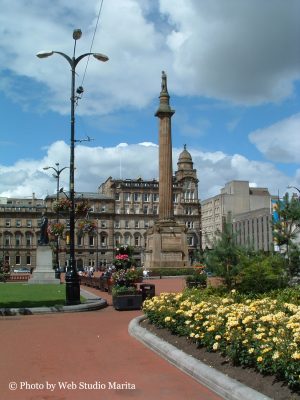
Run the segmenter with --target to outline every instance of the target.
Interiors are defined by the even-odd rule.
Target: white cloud
[[[300,145],[300,138],[299,134],[300,130],[300,113],[299,113],[280,121],[268,127],[260,129],[250,133],[249,138],[252,143],[255,144],[259,151],[263,153],[266,158],[275,162],[291,163],[292,162],[299,163]]]
[[[83,145],[77,145],[75,152],[75,191],[91,191],[96,192],[99,186],[110,176],[114,178],[129,178],[134,179],[140,176],[145,179],[158,178],[158,145],[149,143],[129,144],[125,146],[107,147],[87,147]],[[248,160],[239,154],[229,155],[219,152],[202,152],[196,149],[188,148],[193,158],[194,166],[197,170],[199,182],[199,195],[202,200],[219,193],[220,188],[227,182],[231,180],[248,180],[254,185],[261,187],[268,187],[272,194],[285,193],[287,185],[291,184],[300,185],[300,171],[292,178],[286,176],[275,168],[274,164]],[[0,166],[0,197],[29,196],[34,192],[38,198],[50,193],[55,193],[57,181],[53,178],[51,169],[44,171],[43,166],[54,166],[59,160],[60,168],[68,166],[69,154],[69,146],[65,143],[60,141],[52,144],[47,150],[47,154],[41,160],[21,160],[12,166]],[[60,174],[60,187],[69,188],[69,174],[68,169]],[[174,149],[173,150],[173,161],[174,169],[177,168],[178,157],[182,149]]]
[[[176,87],[177,93],[185,94],[203,95],[245,104],[257,104],[270,101],[280,101],[293,93],[293,80],[299,79],[299,69],[300,55],[298,49],[298,40],[300,33],[298,19],[300,4],[297,0],[292,0],[287,3],[281,0],[274,0],[270,2],[263,2],[259,0],[243,1],[229,0],[225,1],[221,0],[160,0],[161,12],[168,16],[173,29],[167,38],[167,42],[174,56],[173,67],[176,78]]]
[[[110,59],[106,64],[90,59],[84,84],[85,92],[77,110],[79,114],[94,115],[106,114],[118,109],[127,107],[140,108],[147,106],[153,97],[157,96],[161,69],[166,70],[172,82],[172,92],[181,95],[207,96],[244,104],[255,104],[271,101],[279,101],[291,95],[295,79],[299,79],[300,54],[298,50],[300,4],[298,0],[263,2],[259,0],[244,1],[228,0],[161,0],[156,2],[133,0],[112,0],[104,3],[92,51],[106,53]],[[61,113],[69,113],[70,71],[65,59],[56,55],[44,60],[36,59],[35,54],[42,49],[58,50],[72,55],[73,48],[72,29],[80,27],[84,33],[77,45],[77,55],[89,51],[95,27],[99,4],[96,0],[86,2],[59,0],[51,3],[46,12],[44,2],[36,0],[25,2],[14,0],[0,0],[0,21],[2,33],[0,37],[0,60],[1,88],[6,91],[6,95],[25,106],[38,99],[39,107]],[[39,85],[39,94],[28,89],[25,95],[16,84],[16,77],[26,77],[33,80],[30,86]],[[86,62],[82,60],[77,68],[78,75],[77,82],[80,86]]]

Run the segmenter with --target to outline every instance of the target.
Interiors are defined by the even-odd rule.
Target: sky
[[[76,43],[76,57],[89,52],[102,53],[109,57],[109,62],[101,62],[92,57],[84,57],[76,67],[76,87],[83,86],[84,91],[76,106],[75,191],[95,192],[108,177],[153,179],[158,177],[158,131],[159,121],[154,115],[158,107],[162,71],[166,71],[171,106],[175,111],[172,122],[173,170],[185,143],[192,156],[199,180],[199,196],[201,200],[219,194],[220,189],[230,180],[248,180],[252,186],[267,187],[271,194],[283,196],[289,186],[300,188],[300,0],[116,0],[0,0],[0,150],[0,197],[42,197],[56,192],[56,182],[51,169],[43,170],[47,166],[67,167],[70,162],[70,109],[71,73],[69,64],[58,53],[42,60],[35,55],[41,51],[60,51],[72,57],[74,45],[72,35],[74,29],[81,28],[82,36]],[[68,168],[60,174],[60,186],[68,190],[69,172]],[[94,140],[85,141],[88,136]]]

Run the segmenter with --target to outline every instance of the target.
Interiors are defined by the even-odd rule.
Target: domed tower
[[[178,168],[178,169],[175,173],[176,180],[179,181],[186,178],[192,179],[198,182],[197,176],[196,169],[193,168],[193,163],[191,155],[187,150],[186,147],[186,143],[184,146],[184,150],[180,153],[177,164]]]
[[[197,202],[198,200],[198,186],[197,171],[193,167],[193,163],[191,155],[187,150],[184,144],[184,150],[180,153],[179,158],[177,164],[178,168],[175,172],[175,178],[179,189],[180,189],[181,193],[179,205],[186,201],[190,201]]]

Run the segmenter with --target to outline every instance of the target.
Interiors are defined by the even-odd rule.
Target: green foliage
[[[114,285],[112,289],[112,296],[123,295],[139,294],[140,293],[138,289],[134,286],[130,286]]]
[[[246,250],[240,246],[236,245],[235,240],[235,235],[232,231],[231,224],[228,223],[224,225],[224,229],[222,233],[219,233],[213,245],[213,249],[206,252],[205,257],[205,263],[209,271],[213,272],[218,276],[223,278],[225,282],[226,287],[230,290],[235,284],[236,278],[240,270],[240,260],[243,254],[245,254]]]
[[[290,200],[288,193],[286,193],[282,201],[278,201],[276,205],[276,211],[278,216],[277,221],[273,222],[273,236],[276,243],[280,248],[280,252],[284,254],[287,261],[287,268],[291,277],[295,270],[299,270],[299,251],[295,252],[298,247],[294,241],[299,233],[300,231],[300,202],[298,198],[292,197]]]
[[[274,289],[286,287],[288,280],[285,271],[285,263],[283,258],[281,255],[277,254],[266,255],[262,253],[258,253],[249,257],[245,256],[241,257],[240,264],[240,271],[237,277],[237,288],[240,292],[249,293],[264,293]]]

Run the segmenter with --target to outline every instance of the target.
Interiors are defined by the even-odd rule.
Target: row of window
[[[116,201],[120,201],[122,196],[121,196],[123,193],[123,201],[128,202],[141,202],[139,201],[146,202],[158,202],[159,200],[159,194],[157,193],[143,193],[133,192],[135,193],[127,192],[116,192],[115,195],[115,199]],[[188,191],[183,192],[183,197],[185,201],[194,200],[196,199],[195,193],[194,191],[186,190]],[[180,194],[176,193],[173,193],[173,202],[177,203],[178,202],[180,198]]]
[[[22,256],[20,255],[16,255],[14,261],[16,262],[14,263],[17,267],[18,266],[26,264],[28,266],[32,265],[31,264],[31,256],[29,255]],[[5,255],[4,258],[4,263],[7,265],[11,265],[11,261],[12,261],[10,256],[9,255]]]
[[[11,219],[6,219],[5,222],[5,227],[11,227],[13,226],[18,227],[22,227],[22,221],[23,220],[19,219],[14,220],[14,226]],[[32,226],[32,220],[25,220],[27,221],[23,221],[24,226],[31,228]]]

